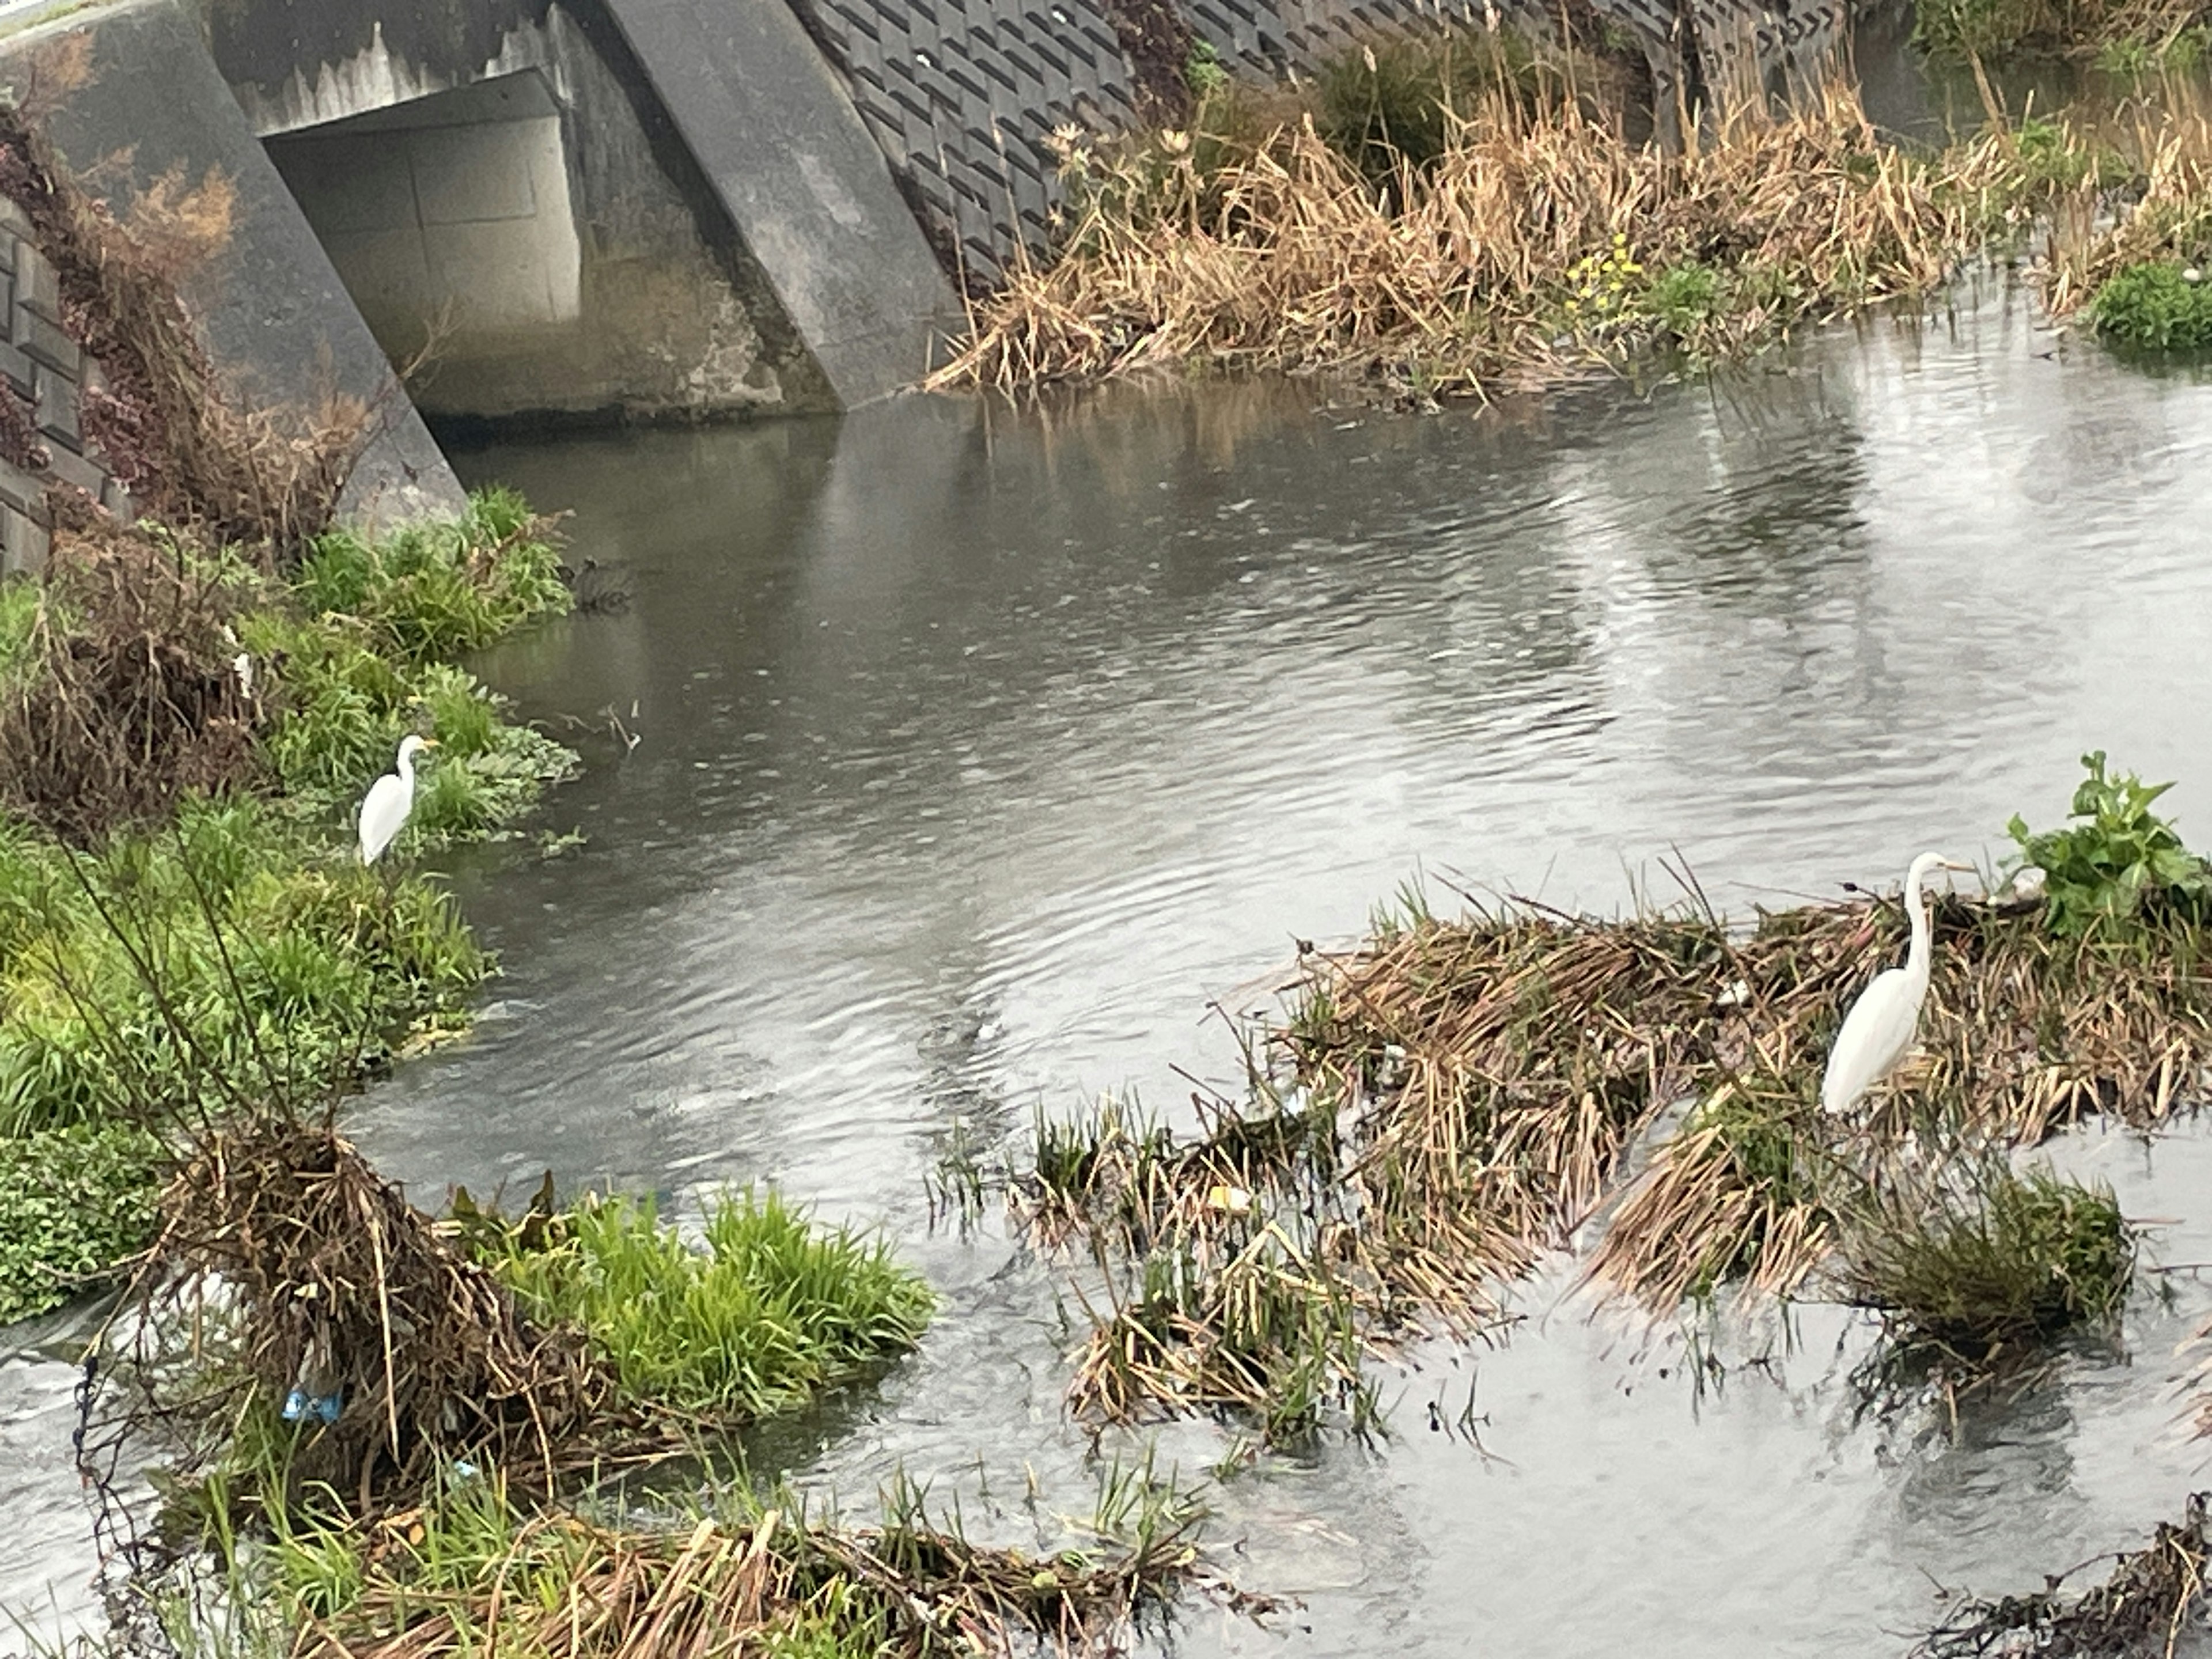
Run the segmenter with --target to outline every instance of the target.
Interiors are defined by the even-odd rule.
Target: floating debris
[[[2071,1599],[2061,1593],[2063,1581],[2083,1567],[2049,1578],[2040,1591],[1990,1600],[1960,1599],[1946,1619],[1911,1650],[1911,1659],[2007,1659],[2010,1656],[2039,1655],[2046,1659],[2135,1659],[2153,1655],[2172,1659],[2185,1632],[2203,1630],[2208,1565],[2212,1564],[2212,1540],[2207,1534],[2208,1493],[2191,1494],[2180,1524],[2160,1523],[2148,1547],[2114,1556],[2115,1566],[2106,1582]]]
[[[96,1469],[151,1432],[185,1450],[177,1480],[219,1467],[237,1425],[258,1413],[299,1425],[287,1467],[295,1489],[320,1488],[363,1516],[404,1506],[458,1458],[488,1459],[549,1491],[561,1474],[654,1439],[650,1425],[621,1400],[611,1368],[589,1352],[580,1332],[526,1321],[495,1275],[434,1226],[330,1127],[281,1120],[213,1133],[183,1164],[164,1197],[164,1223],[114,1331],[120,1352],[106,1369],[106,1404],[82,1456]]]

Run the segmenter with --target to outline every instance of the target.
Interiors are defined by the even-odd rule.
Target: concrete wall
[[[637,418],[802,412],[837,407],[834,392],[742,242],[724,230],[717,241],[701,226],[720,227],[664,166],[618,76],[570,12],[558,5],[515,24],[483,68],[503,72],[429,92],[447,70],[396,60],[380,30],[360,58],[246,96],[247,106],[276,128],[266,143],[378,337],[396,362],[409,363],[430,343],[430,361],[410,382],[419,408],[433,418],[609,416]],[[356,104],[402,92],[409,98],[344,115]]]
[[[855,112],[780,0],[730,0],[730,17],[629,0],[452,0],[366,6],[343,0],[209,0],[208,30],[216,59],[394,360],[405,362],[434,332],[436,356],[415,395],[432,417],[616,415],[643,418],[810,411],[850,406],[901,389],[927,372],[934,334],[957,319],[949,289]],[[739,55],[712,32],[733,18],[751,32]],[[762,185],[768,176],[800,187],[790,200]],[[830,159],[810,174],[809,147]]]
[[[161,0],[88,9],[58,3],[50,21],[36,9],[16,13],[15,31],[0,42],[0,82],[35,92],[52,109],[46,127],[68,166],[127,223],[142,191],[167,172],[197,182],[212,172],[229,179],[235,195],[228,243],[183,280],[181,295],[200,328],[228,394],[240,401],[310,411],[331,395],[359,399],[373,414],[368,442],[340,508],[350,519],[370,525],[459,510],[460,488],[352,307],[329,259],[264,153],[204,48],[195,19]],[[55,481],[118,504],[98,453],[77,438],[76,388],[89,373],[61,308],[52,271],[24,239],[21,222],[0,213],[1,371],[33,398],[49,466],[38,480],[0,471],[0,560],[23,566],[44,556],[44,534],[34,513],[40,485]],[[57,78],[50,66],[81,58],[83,79]]]
[[[973,283],[993,283],[1018,256],[1048,248],[1061,192],[1051,135],[1065,126],[1091,133],[1146,121],[1147,76],[1180,80],[1181,62],[1158,62],[1159,42],[1145,37],[1148,6],[1169,7],[1190,40],[1205,40],[1237,74],[1260,81],[1307,74],[1328,58],[1390,33],[1434,30],[1445,24],[1480,30],[1518,20],[1540,29],[1556,28],[1563,0],[788,0],[836,70],[946,265]],[[1783,66],[1802,67],[1843,42],[1852,0],[1572,0],[1572,11],[1594,15],[1641,52],[1650,75],[1655,117],[1669,121],[1678,86],[1754,84]]]
[[[82,439],[79,428],[77,404],[88,378],[99,374],[64,327],[57,276],[32,239],[31,227],[12,204],[0,198],[0,374],[15,396],[31,406],[36,428],[37,455],[45,464],[34,472],[0,461],[0,574],[38,571],[46,562],[50,538],[45,505],[46,488],[55,484],[80,490],[112,508],[128,511],[128,499],[112,478],[99,452]]]
[[[580,319],[581,256],[556,110],[540,76],[526,71],[268,142],[269,154],[306,213],[365,319],[389,353],[405,360],[428,347],[435,325],[462,337],[573,325]]]

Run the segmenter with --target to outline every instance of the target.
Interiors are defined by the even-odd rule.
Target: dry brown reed
[[[1313,995],[1328,1018],[1295,1020],[1286,1037],[1304,1073],[1326,1086],[1363,1091],[1372,1129],[1358,1167],[1382,1211],[1468,1270],[1510,1273],[1564,1237],[1613,1181],[1627,1141],[1668,1107],[1689,1102],[1689,1117],[1626,1196],[1589,1267],[1594,1278],[1662,1309],[1727,1278],[1778,1291],[1800,1285],[1831,1239],[1826,1126],[1814,1105],[1827,1043],[1850,998],[1904,949],[1901,908],[1889,902],[1809,908],[1765,916],[1750,938],[1732,939],[1706,921],[1560,922],[1540,914],[1421,925],[1360,955],[1328,963]],[[2037,908],[1944,899],[1936,905],[1935,971],[1921,1030],[1925,1061],[1903,1096],[1920,1119],[1980,1145],[2035,1144],[2075,1119],[2101,1112],[2151,1128],[2200,1094],[2212,1053],[2212,985],[2203,975],[2204,943],[2193,923],[2169,918],[2149,939],[2062,939],[2043,927]],[[1376,1075],[1377,1055],[1403,1054],[1395,1075]],[[1409,1288],[1425,1297],[1443,1271],[1433,1267]]]
[[[64,328],[100,370],[82,393],[82,428],[139,511],[283,562],[329,524],[367,429],[370,411],[360,403],[331,396],[312,413],[240,406],[226,395],[179,291],[193,262],[228,235],[232,186],[217,173],[190,186],[180,176],[158,179],[141,196],[137,223],[122,222],[72,176],[38,122],[32,105],[0,104],[0,191],[27,217],[35,245],[57,271]],[[89,70],[64,46],[41,60],[46,96],[58,95]],[[37,471],[44,459],[20,442],[9,459]],[[28,433],[19,408],[0,430]]]
[[[186,1450],[217,1459],[242,1421],[270,1418],[294,1389],[340,1397],[337,1419],[301,1435],[288,1468],[295,1492],[320,1486],[364,1516],[409,1501],[455,1458],[490,1459],[538,1491],[597,1454],[643,1437],[642,1425],[617,1401],[611,1370],[588,1354],[579,1333],[532,1327],[491,1273],[474,1261],[331,1129],[278,1118],[209,1134],[164,1193],[162,1228],[125,1303],[133,1328],[125,1370],[134,1377],[100,1443],[115,1448],[154,1428]],[[171,1360],[182,1341],[195,1361],[179,1376]]]
[[[1753,1079],[1730,1079],[1698,1106],[1691,1121],[1666,1141],[1611,1216],[1585,1272],[1589,1279],[1616,1288],[1647,1308],[1664,1310],[1733,1280],[1759,1297],[1792,1296],[1830,1254],[1836,1220],[1822,1194],[1809,1154],[1821,1139],[1810,1112],[1796,1099],[1758,1097]]]
[[[2057,314],[2069,314],[2120,270],[2152,260],[2197,264],[2212,257],[2212,113],[2186,84],[2169,83],[2099,121],[2060,118],[2048,127],[2044,148],[2059,159],[2037,276],[2047,305]]]
[[[1292,1013],[1271,1036],[1303,1095],[1279,1100],[1267,1085],[1249,1112],[1217,1108],[1199,1139],[1184,1144],[1109,1112],[1079,1131],[1046,1129],[1020,1213],[1050,1243],[1086,1233],[1111,1290],[1079,1353],[1071,1399],[1087,1416],[1241,1408],[1301,1428],[1332,1398],[1362,1415],[1361,1363],[1407,1333],[1435,1326],[1481,1334],[1508,1318],[1504,1287],[1593,1220],[1605,1223],[1584,1277],[1657,1313],[1733,1283],[1757,1297],[1798,1292],[1880,1183],[1881,1149],[1911,1128],[1928,1144],[1989,1152],[2039,1141],[2080,1117],[2101,1113],[2148,1130],[2200,1101],[2212,1061],[2212,991],[2197,925],[2169,913],[2128,938],[2052,934],[2036,904],[1943,897],[1934,903],[1935,964],[1917,1068],[1854,1124],[1828,1120],[1818,1108],[1819,1076],[1843,1010],[1875,974],[1902,956],[1907,927],[1894,899],[1815,906],[1766,915],[1744,934],[1700,912],[1601,922],[1523,903],[1454,923],[1421,916],[1346,956],[1309,956]],[[1631,1169],[1638,1146],[1682,1116],[1641,1172]]]
[[[232,664],[239,647],[225,628],[233,607],[221,584],[185,560],[179,549],[98,513],[58,502],[57,539],[28,651],[33,668],[0,685],[0,806],[21,813],[74,843],[88,843],[118,823],[167,817],[182,799],[250,785],[262,770],[253,732],[261,707]]]
[[[1304,1002],[1281,1036],[1300,1078],[1317,1096],[1352,1103],[1359,1116],[1353,1170],[1369,1198],[1369,1227],[1383,1231],[1391,1279],[1419,1303],[1447,1309],[1486,1309],[1496,1281],[1518,1277],[1581,1224],[1613,1182],[1626,1149],[1659,1108],[1681,1093],[1707,1057],[1714,996],[1726,980],[1730,946],[1723,929],[1704,918],[1654,918],[1600,927],[1530,908],[1510,918],[1460,926],[1424,921],[1351,957],[1312,958]]]
[[[1618,120],[1591,114],[1568,84],[1537,99],[1493,94],[1463,114],[1439,159],[1377,189],[1304,121],[1276,130],[1246,156],[1202,167],[1189,134],[1169,133],[1133,154],[1106,156],[1069,142],[1068,174],[1077,208],[1058,262],[1024,271],[975,310],[970,342],[931,384],[1021,390],[1166,366],[1367,371],[1437,392],[1483,392],[1541,383],[1606,363],[1661,332],[1712,356],[1771,337],[1796,323],[1932,290],[1979,241],[1981,229],[1936,168],[1880,138],[1848,86],[1834,82],[1778,118],[1750,100],[1678,150],[1626,140]],[[1655,280],[1668,271],[1698,272],[1673,302],[1655,303]]]

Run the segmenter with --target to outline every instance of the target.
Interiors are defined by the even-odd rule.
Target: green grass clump
[[[0,582],[0,684],[5,684],[27,666],[31,655],[35,627],[40,611],[43,592],[39,584],[27,579],[11,579]]]
[[[2212,286],[2192,280],[2179,263],[2155,259],[2124,267],[2099,287],[2091,301],[2094,325],[2100,335],[2123,344],[2151,350],[2194,350],[2212,348]]]
[[[117,837],[96,854],[73,854],[18,825],[0,828],[0,1136],[114,1118],[156,1122],[326,1086],[350,1073],[413,1022],[453,1012],[488,965],[447,898],[417,878],[391,882],[341,855],[322,854],[261,802],[197,803],[169,830]]]
[[[443,661],[489,645],[531,620],[567,611],[571,602],[547,528],[512,491],[495,489],[473,494],[465,517],[456,522],[410,526],[373,542],[346,528],[328,531],[313,543],[292,579],[294,591],[312,619],[339,616],[361,624],[378,654],[412,665]]]
[[[506,702],[447,659],[490,644],[527,623],[568,611],[570,599],[544,527],[510,492],[479,492],[459,524],[410,526],[374,544],[343,530],[319,538],[294,578],[287,602],[262,608],[240,623],[240,635],[258,659],[280,665],[281,705],[264,748],[289,810],[312,819],[347,817],[372,780],[391,769],[399,740],[411,732],[435,737],[440,748],[420,760],[415,807],[396,850],[402,860],[453,841],[472,839],[528,809],[545,785],[574,775],[574,754],[541,733],[506,719]]]
[[[1895,1199],[1881,1200],[1853,1222],[1843,1275],[1852,1300],[1881,1311],[1899,1354],[1974,1368],[1986,1367],[2074,1330],[2112,1328],[2124,1306],[2134,1270],[2136,1243],[2109,1188],[2081,1187],[2039,1169],[2020,1176],[1999,1165],[1983,1173],[1966,1194],[1948,1189],[1921,1207]]]
[[[744,1419],[768,1415],[912,1347],[933,1312],[933,1295],[920,1278],[896,1264],[884,1244],[812,1223],[775,1194],[746,1190],[722,1196],[708,1208],[702,1247],[694,1247],[660,1219],[654,1200],[618,1197],[590,1202],[564,1215],[542,1249],[525,1247],[517,1233],[485,1252],[532,1317],[578,1325],[615,1365],[623,1387],[638,1398],[699,1415]]]
[[[1313,94],[1315,129],[1328,145],[1376,182],[1387,181],[1401,165],[1425,168],[1443,155],[1453,134],[1455,119],[1471,112],[1486,91],[1517,87],[1536,73],[1534,53],[1522,36],[1508,30],[1492,33],[1444,29],[1407,34],[1336,54],[1319,65]]]
[[[2045,871],[2049,924],[2058,933],[2072,935],[2131,927],[2147,907],[2197,913],[2212,896],[2212,867],[2185,846],[2172,823],[2150,809],[2172,784],[2146,785],[2132,772],[2106,777],[2104,750],[2081,757],[2087,775],[2077,787],[2070,805],[2071,823],[2059,830],[2032,833],[2018,814],[2007,825],[2026,862]]]
[[[148,1243],[155,1226],[155,1189],[168,1159],[159,1138],[129,1123],[47,1129],[27,1136],[0,1139],[0,1192],[9,1195],[0,1206],[0,1325],[30,1317],[59,1305]]]

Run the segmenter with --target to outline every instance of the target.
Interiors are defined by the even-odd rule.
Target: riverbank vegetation
[[[1934,55],[1986,64],[2026,59],[2088,61],[2108,71],[2140,73],[2153,70],[2189,73],[2203,62],[2207,40],[2212,40],[2212,10],[2200,0],[1916,0],[1914,42]]]
[[[534,1322],[578,1328],[613,1366],[625,1397],[704,1419],[746,1420],[789,1407],[911,1349],[929,1319],[934,1299],[924,1283],[894,1261],[884,1243],[811,1224],[774,1191],[726,1194],[707,1204],[697,1249],[661,1219],[654,1200],[588,1198],[566,1212],[539,1206],[515,1226],[473,1226],[471,1243]]]
[[[1038,1527],[1032,1548],[971,1540],[959,1514],[932,1517],[920,1488],[895,1477],[878,1522],[858,1525],[726,1464],[733,1431],[909,1351],[932,1308],[930,1292],[871,1241],[813,1224],[775,1198],[739,1194],[709,1206],[699,1242],[684,1243],[647,1203],[613,1200],[558,1207],[548,1185],[523,1215],[505,1217],[461,1195],[442,1223],[417,1212],[328,1126],[276,1117],[210,1135],[167,1191],[161,1231],[101,1352],[79,1456],[104,1502],[134,1458],[164,1454],[159,1527],[140,1536],[121,1627],[158,1628],[176,1651],[416,1656],[483,1650],[578,1656],[760,1650],[830,1656],[938,1655],[1041,1642],[1066,1653],[1121,1651],[1130,1629],[1194,1583],[1247,1604],[1205,1570],[1196,1540],[1203,1511],[1147,1465],[1106,1467],[1088,1520]]]
[[[1686,1304],[1811,1297],[1878,1310],[1891,1359],[1955,1383],[2009,1364],[2064,1333],[2110,1331],[2132,1280],[2135,1238],[2107,1194],[2008,1166],[2008,1155],[2093,1116],[2153,1132],[2191,1108],[2212,1053],[2212,998],[2200,901],[2208,867],[2150,808],[2160,792],[2107,769],[2092,755],[2069,823],[2039,833],[2014,820],[2021,846],[2052,861],[2039,880],[1986,897],[1934,900],[1934,971],[1914,1068],[1852,1121],[1823,1115],[1818,1089],[1828,1045],[1850,1000],[1904,951],[1908,922],[1895,898],[1807,906],[1730,927],[1703,904],[1603,921],[1518,901],[1444,921],[1417,902],[1384,917],[1357,951],[1304,955],[1287,1012],[1254,1048],[1249,1101],[1212,1103],[1195,1138],[1181,1138],[1113,1103],[1073,1123],[1043,1122],[1009,1190],[1016,1218],[1042,1249],[1086,1244],[1088,1333],[1079,1339],[1070,1403],[1097,1420],[1198,1411],[1246,1414],[1272,1439],[1373,1425],[1377,1401],[1365,1362],[1428,1330],[1490,1336],[1512,1323],[1511,1285],[1595,1225],[1580,1266],[1585,1285],[1663,1316]]]
[[[511,497],[489,495],[461,523],[366,544],[342,533],[312,544],[298,572],[282,575],[152,527],[59,538],[45,580],[7,586],[13,643],[0,710],[0,1130],[38,1168],[37,1137],[85,1125],[170,1132],[251,1108],[277,1089],[297,1096],[356,1077],[402,1047],[456,1027],[489,963],[447,898],[418,873],[363,869],[350,849],[350,806],[410,729],[441,739],[397,856],[482,835],[521,811],[574,763],[561,746],[508,719],[489,690],[430,654],[421,641],[453,635],[453,595],[471,592],[476,641],[563,605],[544,528]],[[42,1261],[35,1249],[0,1258],[0,1295],[27,1311],[71,1295],[88,1266],[80,1249]],[[86,1140],[121,1170],[145,1165],[141,1139],[118,1133]],[[144,1204],[112,1211],[106,1243],[138,1245],[122,1227]],[[18,1220],[53,1200],[33,1189],[9,1206]],[[342,558],[356,580],[349,593],[334,594],[329,566]]]
[[[2091,317],[2112,337],[2157,347],[2191,343],[2194,302],[2173,295],[2212,252],[2200,246],[2212,221],[2212,131],[2185,96],[2145,94],[2125,124],[2072,117],[2003,119],[1936,152],[1878,131],[1840,74],[1776,108],[1754,95],[1686,112],[1679,143],[1645,131],[1620,76],[1586,56],[1531,55],[1498,35],[1445,33],[1344,60],[1297,95],[1224,86],[1201,100],[1189,127],[1115,145],[1063,134],[1064,225],[1053,252],[972,307],[969,338],[931,384],[1016,392],[1148,372],[1285,371],[1346,377],[1389,398],[1485,397],[1649,362],[1698,367],[1743,357],[1808,324],[1895,302],[1929,303],[1972,260],[2021,255],[2053,315],[2069,317],[2114,279],[2146,264],[2172,276],[2130,276]]]
[[[497,1470],[465,1467],[414,1506],[365,1526],[315,1515],[285,1520],[264,1547],[237,1540],[219,1557],[214,1595],[167,1578],[148,1605],[149,1621],[179,1638],[176,1650],[386,1659],[496,1651],[574,1659],[639,1659],[756,1652],[834,1659],[908,1659],[1030,1649],[1073,1655],[1121,1652],[1133,1631],[1164,1620],[1172,1595],[1188,1584],[1222,1589],[1206,1572],[1195,1541],[1203,1510],[1143,1465],[1104,1470],[1093,1513],[1078,1521],[1035,1526],[1030,1547],[972,1540],[957,1516],[932,1517],[919,1487],[895,1479],[870,1524],[819,1510],[787,1488],[757,1490],[741,1470],[721,1472],[699,1493],[586,1488],[558,1506],[518,1503]],[[211,1644],[205,1604],[222,1607]]]
[[[103,1548],[124,1548],[114,1650],[433,1655],[495,1644],[542,1653],[944,1654],[1028,1639],[1104,1650],[1194,1571],[1195,1510],[1145,1472],[1110,1476],[1091,1539],[1026,1555],[932,1522],[904,1486],[877,1528],[810,1517],[787,1494],[757,1502],[743,1473],[689,1511],[640,1491],[594,1498],[590,1475],[722,1450],[745,1425],[880,1369],[914,1347],[934,1307],[930,1290],[874,1240],[816,1224],[771,1193],[711,1201],[696,1242],[644,1201],[615,1197],[505,1218],[460,1195],[443,1222],[416,1208],[337,1132],[338,1103],[365,1070],[457,1026],[489,963],[417,859],[507,823],[574,764],[566,750],[520,724],[456,659],[570,605],[548,524],[501,491],[477,495],[460,520],[365,536],[333,521],[364,413],[338,410],[288,438],[285,419],[228,405],[173,291],[175,245],[147,239],[90,204],[19,111],[0,112],[0,181],[57,265],[78,342],[107,368],[112,391],[87,398],[87,427],[143,509],[127,520],[55,486],[52,555],[41,578],[0,584],[0,1317],[21,1317],[121,1270],[125,1289],[87,1352],[76,1445]],[[404,830],[372,869],[353,850],[353,806],[410,733],[436,739]],[[196,246],[220,242],[228,198],[211,182],[191,213]],[[126,1492],[150,1462],[159,1511]],[[0,451],[23,431],[0,390]]]

